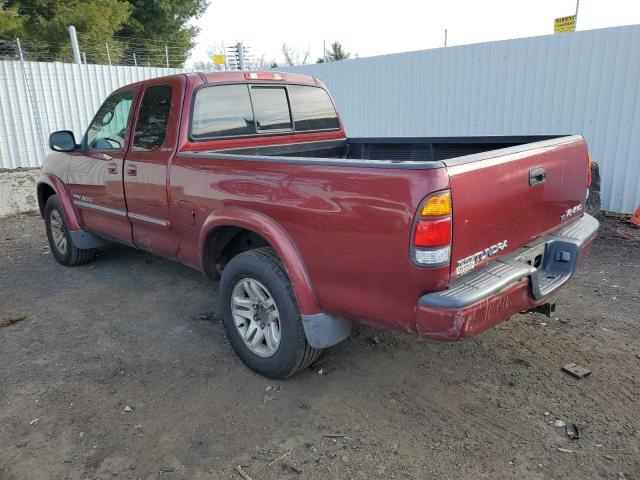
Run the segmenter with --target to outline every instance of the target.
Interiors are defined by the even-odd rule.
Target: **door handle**
[[[110,174],[117,174],[117,164],[115,163],[109,163],[107,166],[107,173]]]
[[[529,170],[529,186],[533,186],[537,184],[544,183],[546,178],[546,170],[542,167],[537,167]]]
[[[135,165],[129,164],[131,165],[127,165],[126,170],[126,174],[129,176],[136,176],[137,174],[137,166]]]

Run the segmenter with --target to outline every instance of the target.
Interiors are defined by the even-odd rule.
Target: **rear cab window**
[[[236,85],[224,85],[202,88],[197,93],[192,115],[191,134],[194,139],[217,137],[226,137],[246,135],[255,133],[253,113],[247,85],[243,84]]]
[[[305,131],[335,129],[339,128],[340,126],[336,111],[328,94],[324,89],[317,87],[294,85],[289,86],[289,96],[295,124],[296,131]]]
[[[320,87],[290,84],[283,85],[244,84],[214,85],[202,87],[195,94],[190,129],[190,137],[195,141],[213,139],[280,134],[298,132],[308,132],[340,129],[340,123],[334,106],[327,92]]]
[[[256,125],[257,131],[282,130],[290,130],[293,128],[286,90],[284,87],[272,87],[252,86],[250,90],[254,111]]]

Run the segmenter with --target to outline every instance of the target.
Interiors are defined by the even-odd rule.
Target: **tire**
[[[44,213],[45,224],[48,241],[52,252],[57,261],[66,266],[77,266],[91,261],[95,255],[95,249],[80,249],[75,246],[71,238],[64,214],[59,202],[57,195],[53,195],[48,198],[45,206]]]
[[[317,360],[322,350],[311,347],[306,340],[301,318],[290,281],[278,257],[271,248],[260,248],[242,253],[232,258],[224,269],[221,277],[219,299],[222,319],[226,334],[233,348],[242,361],[251,369],[269,378],[282,379],[308,367]],[[258,333],[245,340],[251,328],[263,323],[263,339],[258,346],[249,347],[250,342],[258,337]],[[238,306],[237,301],[252,303],[258,296],[250,296],[250,290],[255,290],[256,284],[265,301],[261,300],[258,304]],[[269,334],[270,329],[278,324],[279,339],[277,349],[273,350],[273,346],[278,337],[275,333]],[[253,320],[246,320],[253,315]]]

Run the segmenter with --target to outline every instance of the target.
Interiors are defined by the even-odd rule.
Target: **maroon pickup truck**
[[[224,328],[235,351],[249,367],[269,377],[283,378],[312,364],[322,350],[348,338],[353,321],[394,328],[438,340],[459,340],[481,332],[519,312],[550,306],[547,297],[571,277],[597,232],[598,222],[583,211],[590,182],[589,155],[581,136],[410,138],[348,138],[326,88],[315,77],[262,71],[174,75],[132,84],[118,89],[102,105],[79,144],[68,130],[50,135],[51,154],[45,160],[37,188],[39,204],[53,254],[60,263],[71,266],[91,261],[96,250],[111,241],[143,249],[199,269],[210,279],[219,279],[219,305]]]

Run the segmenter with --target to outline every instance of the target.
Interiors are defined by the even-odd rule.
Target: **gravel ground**
[[[33,214],[0,219],[0,321],[18,313],[27,318],[0,329],[0,479],[241,479],[237,465],[254,480],[288,478],[322,479],[415,478],[587,478],[640,479],[640,240],[620,238],[618,221],[606,218],[591,258],[571,283],[555,296],[559,309],[551,319],[538,314],[519,315],[473,340],[452,344],[434,343],[397,332],[358,328],[350,339],[329,350],[314,367],[286,381],[271,381],[246,369],[231,350],[216,316],[216,286],[188,267],[120,246],[102,252],[92,264],[68,269],[56,263],[46,245],[42,220]],[[571,361],[593,370],[591,376],[577,380],[559,369]],[[578,425],[581,439],[571,440],[555,420]]]

